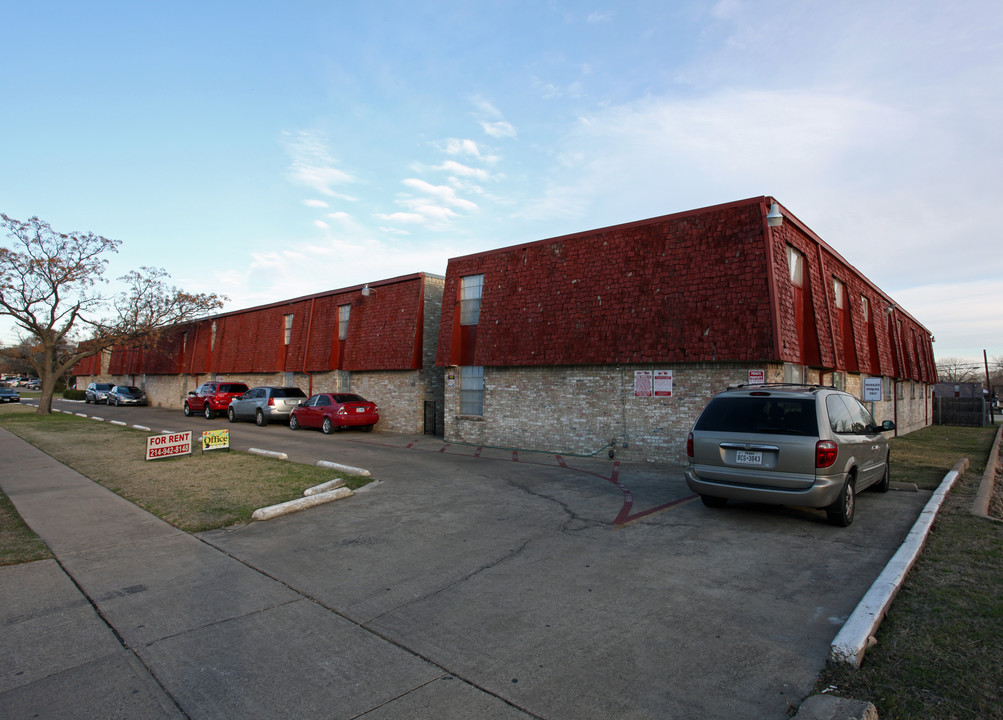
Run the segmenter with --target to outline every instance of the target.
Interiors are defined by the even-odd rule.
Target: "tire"
[[[890,461],[887,457],[884,465],[883,476],[873,487],[876,492],[885,493],[889,491],[890,487]]]
[[[329,417],[325,417],[323,421],[321,429],[324,434],[331,434],[334,430],[334,426]]]
[[[90,404],[91,401],[89,397],[85,395],[85,405],[88,404]]]
[[[723,508],[727,503],[727,498],[717,497],[718,496],[701,495],[701,500],[706,507],[713,508]]]
[[[257,426],[262,427],[266,426],[268,424],[268,420],[261,409],[257,409],[255,416],[255,422]]]
[[[232,408],[228,408],[227,414],[228,422],[233,423],[238,422],[234,411]]]
[[[300,425],[295,415],[290,415],[289,422],[289,428],[294,431],[299,429]]]
[[[205,419],[210,420],[214,417],[214,413],[208,401],[206,401],[203,412]]]
[[[847,527],[852,524],[855,510],[855,501],[856,497],[855,488],[855,478],[851,475],[846,478],[836,501],[825,509],[829,523],[839,527]]]
[[[374,426],[372,425],[367,425],[361,427],[362,432],[367,432],[367,433],[372,431]]]
[[[186,401],[184,404],[184,415],[187,417],[191,417],[193,414],[189,404]]]

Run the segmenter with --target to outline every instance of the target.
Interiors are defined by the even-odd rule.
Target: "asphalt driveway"
[[[829,527],[821,511],[733,504],[722,510],[706,509],[686,488],[681,467],[450,445],[434,438],[345,432],[335,435],[233,424],[233,444],[287,452],[294,461],[324,459],[369,468],[378,482],[349,499],[274,520],[200,534],[201,540],[313,601],[347,626],[344,643],[326,650],[348,665],[371,668],[374,646],[415,658],[436,670],[418,689],[388,669],[354,677],[364,717],[717,718],[784,718],[809,692],[836,632],[901,542],[930,495],[925,492],[862,493],[852,527]],[[183,707],[226,696],[226,677],[247,672],[259,654],[223,652],[218,627],[180,650],[192,654],[192,668],[214,668],[219,678],[201,671],[197,682],[164,677]],[[225,420],[184,419],[179,411],[102,407],[86,411],[110,417],[113,412],[167,420],[151,427],[178,430],[228,426]],[[248,624],[239,638],[251,648],[269,642],[266,631]],[[365,703],[369,687],[372,697],[396,697],[394,703]],[[303,653],[318,653],[304,630]],[[311,615],[302,622],[330,622]]]

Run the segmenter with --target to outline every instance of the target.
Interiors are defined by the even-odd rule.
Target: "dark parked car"
[[[301,427],[310,428],[320,428],[325,434],[329,434],[335,430],[350,427],[358,427],[368,433],[379,420],[377,405],[355,394],[345,393],[325,393],[312,396],[303,404],[295,408],[290,415],[289,424],[290,428],[295,430]]]
[[[825,509],[830,523],[846,527],[853,521],[856,493],[870,487],[884,493],[890,486],[889,448],[883,433],[896,427],[890,420],[878,425],[861,402],[852,395],[832,387],[772,384],[743,386],[717,394],[703,410],[687,439],[688,466],[687,485],[710,507],[723,507],[729,499]]]
[[[231,401],[227,411],[229,422],[236,422],[240,420],[253,420],[260,427],[277,420],[288,423],[291,412],[307,397],[304,392],[297,387],[282,387],[265,386],[250,389],[239,397]]]
[[[107,402],[108,393],[114,385],[110,383],[90,383],[85,390],[85,404],[93,402],[96,404],[100,402]]]
[[[240,382],[221,382],[213,381],[201,385],[194,391],[189,392],[184,404],[184,415],[189,416],[196,414],[203,414],[206,419],[210,419],[218,413],[226,411],[231,401],[248,390],[248,386]]]
[[[108,405],[147,405],[147,399],[144,392],[139,388],[134,386],[116,385],[109,391],[106,401]]]
[[[0,388],[0,402],[4,403],[11,402],[20,402],[20,396],[18,392],[11,388],[2,387],[4,388]]]

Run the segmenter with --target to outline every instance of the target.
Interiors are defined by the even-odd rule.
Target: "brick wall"
[[[750,370],[763,370],[766,382],[783,382],[784,364],[695,363],[691,364],[642,364],[507,368],[485,367],[484,372],[484,415],[480,417],[460,417],[457,384],[447,381],[446,393],[445,441],[475,445],[550,452],[571,455],[605,455],[612,446],[617,458],[637,461],[685,463],[685,438],[706,402],[731,384],[748,382]],[[896,420],[898,436],[929,425],[931,414],[929,387],[918,382],[904,386],[903,397],[891,397],[874,404],[875,420]],[[634,397],[634,370],[672,369],[673,373],[673,394],[672,398]],[[850,374],[846,378],[846,390],[863,398],[862,375]],[[831,375],[821,381],[817,371],[804,380],[809,383],[832,382]]]
[[[452,442],[579,455],[606,455],[612,445],[617,458],[642,461],[685,462],[685,438],[700,411],[711,397],[732,383],[747,382],[750,369],[766,369],[768,379],[782,378],[782,367],[725,363],[696,363],[692,364],[645,364],[519,367],[485,367],[484,372],[484,416],[479,418],[459,417],[458,385],[447,381],[445,439]],[[672,398],[634,397],[634,371],[673,369],[673,394]]]
[[[473,365],[494,366],[637,362],[670,362],[764,360],[774,355],[762,203],[746,201],[561,237],[450,260],[446,278],[437,364],[458,364],[458,290],[461,276],[481,274],[485,275]]]

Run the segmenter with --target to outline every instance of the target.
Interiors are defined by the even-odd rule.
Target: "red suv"
[[[190,391],[184,405],[184,412],[186,416],[202,413],[206,419],[211,419],[218,413],[222,413],[226,411],[231,401],[248,390],[248,386],[244,383],[234,382],[209,382],[201,385],[194,391]]]

